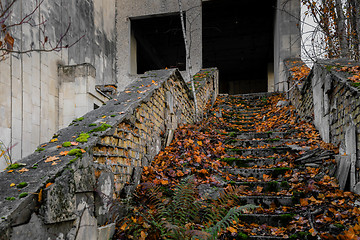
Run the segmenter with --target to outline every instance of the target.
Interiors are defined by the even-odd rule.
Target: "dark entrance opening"
[[[220,75],[220,92],[233,94],[257,92],[267,92],[268,78],[272,78],[273,74],[274,50],[274,34],[275,12],[276,0],[257,1],[251,0],[214,0],[203,2],[203,67],[218,67]]]
[[[186,69],[185,61],[186,57],[184,42],[183,38],[180,17],[181,16],[178,14],[164,16],[162,15],[149,17],[138,19],[132,19],[131,23],[132,27],[132,32],[136,40],[136,55],[137,73],[141,74],[147,71],[168,68],[179,68],[181,71]]]

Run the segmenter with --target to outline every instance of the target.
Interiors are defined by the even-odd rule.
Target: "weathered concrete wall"
[[[154,0],[156,1],[146,0],[131,1],[125,0],[117,0],[118,13],[116,17],[117,23],[116,29],[117,31],[117,54],[118,60],[117,62],[118,72],[117,72],[119,81],[118,86],[121,91],[123,89],[136,73],[136,42],[132,36],[131,29],[131,20],[140,18],[158,16],[166,14],[179,14],[178,0]],[[191,69],[192,74],[194,74],[200,70],[202,66],[202,19],[201,0],[183,0],[183,10],[186,15],[186,28],[188,33],[188,37],[191,41],[190,52],[190,56],[193,69]]]
[[[299,58],[301,54],[301,37],[299,25],[300,23],[300,16],[301,8],[300,1],[296,0],[277,0],[277,7],[275,23],[274,44],[274,71],[275,75],[274,90],[277,91],[287,91],[289,88],[289,84],[286,77],[286,69],[284,64],[284,60],[288,58]]]
[[[291,101],[297,108],[300,115],[305,118],[312,119],[315,125],[324,141],[339,145],[340,149],[340,156],[347,156],[345,157],[339,157],[339,166],[348,165],[348,168],[343,169],[347,169],[351,172],[344,171],[340,173],[345,176],[350,175],[350,190],[360,193],[360,174],[359,170],[360,164],[360,92],[358,88],[353,87],[345,74],[332,69],[336,64],[341,65],[346,65],[348,61],[343,62],[327,61],[322,61],[315,64],[310,75],[300,86],[296,85],[289,94]],[[347,161],[343,164],[341,161]]]
[[[100,0],[81,1],[69,0],[54,0],[44,1],[39,10],[34,13],[31,23],[35,24],[42,19],[47,20],[45,25],[38,27],[33,27],[28,24],[13,28],[11,33],[15,39],[14,50],[24,51],[32,48],[37,49],[41,48],[39,41],[44,37],[40,28],[45,28],[45,35],[49,37],[51,45],[47,45],[48,49],[56,45],[57,40],[65,33],[67,26],[71,23],[69,31],[62,42],[63,46],[74,42],[83,36],[79,43],[69,49],[65,49],[55,52],[35,52],[19,55],[15,53],[4,60],[0,61],[0,114],[1,118],[0,125],[0,139],[8,147],[15,145],[12,149],[10,154],[15,161],[31,153],[39,143],[47,139],[62,126],[59,89],[60,83],[58,73],[58,65],[72,65],[88,63],[95,67],[97,71],[95,84],[107,84],[116,83],[115,68],[116,55],[115,6],[115,0],[104,1]],[[14,6],[9,24],[18,22],[35,8],[37,1],[17,0]],[[0,160],[0,168],[4,168],[5,162]]]
[[[115,98],[98,109],[90,112],[55,134],[52,140],[40,146],[37,152],[21,160],[26,166],[7,172],[0,173],[1,192],[0,197],[0,239],[110,239],[114,226],[111,222],[124,210],[122,201],[128,198],[139,182],[143,166],[149,165],[153,158],[167,142],[171,140],[171,133],[178,125],[195,121],[192,94],[178,71],[172,69],[149,72],[141,76]],[[217,92],[217,69],[204,70],[206,77],[198,80],[197,98],[201,99],[199,107],[203,112],[209,100],[215,100]],[[87,143],[77,138],[81,133],[88,133]],[[72,155],[73,151],[78,151],[77,155]],[[64,142],[72,146],[65,147]],[[19,183],[26,185],[22,189]]]

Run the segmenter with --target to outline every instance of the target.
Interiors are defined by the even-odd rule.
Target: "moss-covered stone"
[[[71,146],[71,142],[69,141],[65,142],[61,145],[64,147],[70,147]]]
[[[82,157],[82,153],[81,149],[73,149],[69,151],[68,155],[73,156],[75,155],[80,157],[81,155]]]
[[[90,133],[104,131],[112,126],[108,124],[102,124],[102,125],[89,131],[88,133]]]
[[[29,185],[28,184],[27,182],[22,182],[18,184],[17,187],[17,188],[21,188],[20,189],[25,187]]]
[[[76,137],[76,141],[82,143],[87,142],[89,137],[91,136],[87,133],[81,133],[77,139]]]
[[[28,194],[27,192],[24,192],[19,194],[19,199],[23,198],[29,195]]]

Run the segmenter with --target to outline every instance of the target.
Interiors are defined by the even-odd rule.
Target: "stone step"
[[[230,167],[223,170],[233,175],[239,175],[242,177],[247,178],[251,177],[255,178],[259,180],[262,180],[264,174],[272,177],[273,178],[279,178],[280,176],[284,176],[286,172],[291,171],[292,169],[287,167],[273,168],[258,168],[254,169],[250,168],[232,168]]]
[[[224,142],[227,144],[236,147],[245,148],[252,147],[254,148],[268,145],[269,146],[278,146],[290,144],[300,142],[304,142],[308,140],[306,139],[287,139],[275,138],[271,139],[251,140],[241,140],[234,138],[236,139],[230,139]]]
[[[258,188],[256,187],[262,187],[264,193],[277,192],[284,190],[289,190],[290,186],[288,182],[286,181],[278,182],[280,181],[270,181],[266,182],[264,181],[244,182],[239,182],[231,181],[229,182],[231,185],[238,186],[245,186],[247,191],[254,191]]]
[[[290,239],[288,238],[273,236],[259,236],[255,235],[257,236],[249,236],[248,240],[249,239],[262,240],[270,240],[285,239]]]
[[[253,148],[249,149],[231,148],[226,149],[226,153],[230,155],[230,156],[234,156],[237,155],[246,157],[247,156],[255,156],[261,158],[267,157],[276,154],[295,153],[299,151],[289,148],[291,147],[287,147],[277,146],[279,147],[263,148]]]
[[[230,166],[237,167],[248,168],[246,167],[260,166],[258,167],[265,166],[274,165],[284,160],[281,158],[268,158],[248,159],[244,159],[232,157],[226,157],[228,158],[223,158],[218,160],[228,163]]]
[[[285,213],[283,214],[242,214],[239,216],[239,220],[248,223],[255,223],[260,225],[264,224],[276,227],[286,227],[289,223],[289,222],[293,220],[295,215],[293,214]]]
[[[266,208],[270,208],[272,204],[274,204],[278,207],[279,206],[293,206],[294,204],[291,196],[268,196],[262,195],[264,196],[259,195],[261,196],[239,196],[239,200],[243,205],[250,204],[260,206],[265,209]]]
[[[242,140],[261,139],[269,139],[280,138],[280,139],[288,137],[295,133],[294,131],[290,132],[245,132],[237,131],[233,129],[235,131],[230,131],[236,139]]]

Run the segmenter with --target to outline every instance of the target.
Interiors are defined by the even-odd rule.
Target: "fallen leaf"
[[[46,184],[45,188],[47,188],[53,184],[53,183],[50,182]]]
[[[20,173],[22,173],[30,171],[26,168],[23,168],[17,171]]]
[[[61,152],[60,153],[61,156],[65,156],[70,152],[68,151],[63,151]]]
[[[16,184],[15,183],[11,183],[10,186],[11,187],[15,186]]]
[[[59,159],[59,157],[55,156],[52,156],[48,157],[45,161],[45,163],[51,162],[55,161]]]
[[[58,139],[56,138],[52,139],[49,141],[52,143],[58,141]]]

